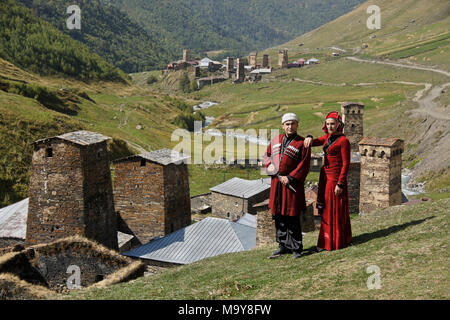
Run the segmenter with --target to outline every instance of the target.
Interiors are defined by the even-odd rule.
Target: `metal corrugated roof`
[[[235,177],[227,181],[210,189],[210,191],[233,196],[246,199],[251,197],[270,188],[270,178],[261,179],[253,180],[247,180]]]
[[[257,224],[256,215],[245,213],[240,219],[235,222],[237,223],[249,226],[255,228],[257,227]]]
[[[26,231],[28,210],[28,197],[26,199],[6,207],[0,209],[0,238],[12,238],[25,239],[26,235]]]
[[[201,221],[174,232],[164,237],[156,239],[144,245],[132,250],[123,253],[123,255],[140,258],[180,264],[189,264],[210,257],[233,252],[238,252],[251,249],[256,245],[256,228],[251,227],[224,219],[209,217]]]

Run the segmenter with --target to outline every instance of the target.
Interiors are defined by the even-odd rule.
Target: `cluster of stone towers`
[[[350,102],[341,104],[341,111],[344,124],[344,133],[347,137],[351,145],[351,161],[348,176],[349,198],[350,212],[358,212],[361,214],[367,213],[375,209],[395,205],[402,204],[401,182],[402,154],[404,149],[402,140],[395,138],[385,138],[363,137],[363,123],[364,105],[360,103],[354,103]]]
[[[109,155],[107,148],[107,137],[97,133],[85,131],[78,131],[35,142],[31,168],[26,240],[27,245],[50,242],[57,239],[77,235],[83,236],[113,249],[118,249],[117,230],[135,236],[139,243],[146,242],[157,236],[162,236],[191,224],[189,184],[187,167],[183,160],[187,157],[168,149],[163,149],[114,161],[115,166],[114,191],[112,184]]]

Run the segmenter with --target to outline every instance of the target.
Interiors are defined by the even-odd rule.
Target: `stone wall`
[[[262,68],[269,68],[269,55],[265,54],[263,56],[262,64]]]
[[[0,273],[10,273],[31,284],[43,286],[52,290],[59,292],[67,290],[67,281],[71,274],[67,273],[69,266],[75,266],[79,268],[80,273],[81,287],[87,287],[99,282],[110,276],[114,275],[114,279],[110,278],[108,282],[118,282],[127,281],[142,275],[145,269],[145,264],[140,264],[132,265],[133,260],[120,255],[113,251],[107,249],[92,242],[77,238],[68,238],[56,241],[52,243],[29,247],[23,251],[12,254],[0,261]],[[132,267],[129,271],[123,269]]]
[[[191,212],[190,195],[189,182],[188,169],[186,164],[174,165],[176,164],[170,164],[164,167],[164,190],[165,212],[165,234],[168,234],[185,227],[191,224]]]
[[[157,236],[161,236],[165,234],[164,203],[164,171],[162,165],[143,160],[142,163],[140,158],[134,158],[115,163],[114,192],[114,196],[115,208],[119,216],[119,231],[134,235],[141,244],[146,243]]]
[[[33,153],[30,177],[29,200],[29,210],[27,224],[26,244],[30,245],[48,242],[69,236],[78,235],[86,236],[111,248],[117,249],[117,241],[115,217],[108,157],[106,141],[88,146],[81,146],[59,139],[49,139],[36,145]]]
[[[257,247],[265,245],[271,245],[276,243],[275,226],[274,220],[272,219],[272,215],[268,206],[269,200],[254,205],[254,209],[256,213],[257,220],[256,241],[256,245]]]
[[[349,213],[359,213],[360,197],[360,184],[361,162],[351,162],[349,168],[347,179],[348,190],[349,200]]]
[[[211,195],[211,200],[212,214],[217,217],[233,220],[241,218],[245,213],[256,214],[254,210],[253,205],[261,202],[269,198],[270,192],[270,188],[266,190],[247,199],[243,199],[239,197],[212,192]]]
[[[188,170],[185,164],[178,165],[170,164],[165,166],[144,159],[139,156],[115,162],[115,171],[114,194],[115,204],[119,217],[119,231],[130,234],[135,235],[140,243],[146,243],[158,236],[163,236],[191,224],[191,214]]]

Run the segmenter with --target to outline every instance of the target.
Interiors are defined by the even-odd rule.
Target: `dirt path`
[[[437,119],[444,120],[450,120],[450,116],[447,111],[439,110],[439,106],[433,101],[436,99],[443,93],[446,87],[450,86],[450,82],[448,83],[437,85],[433,87],[431,83],[415,83],[399,81],[396,81],[396,83],[410,84],[417,85],[423,85],[426,87],[418,91],[413,101],[418,102],[419,108],[413,110],[414,113],[418,113],[425,114]],[[373,60],[368,60],[362,59],[355,57],[347,57],[346,59],[359,62],[390,65],[398,67],[419,70],[434,72],[442,74],[446,76],[450,77],[450,73],[444,70],[427,67],[412,65],[406,65],[398,63],[381,61]],[[428,91],[428,92],[424,97],[424,93]]]
[[[354,61],[361,62],[377,64],[381,64],[390,65],[403,68],[407,68],[412,69],[421,70],[439,73],[447,76],[450,77],[450,72],[444,70],[431,68],[432,67],[428,67],[413,65],[408,65],[392,62],[381,61],[375,60],[370,60],[362,59],[355,57],[346,57],[346,59]]]

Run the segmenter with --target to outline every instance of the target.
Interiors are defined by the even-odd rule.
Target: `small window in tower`
[[[141,168],[142,167],[146,166],[146,160],[145,159],[141,159],[140,164]]]
[[[95,277],[95,282],[98,282],[103,280],[104,279],[104,275],[100,274],[97,274]]]
[[[53,157],[53,149],[51,148],[46,148],[45,153],[47,158],[49,157]]]
[[[352,123],[351,127],[354,128],[356,125]]]
[[[98,151],[97,154],[97,158],[100,159],[101,157],[101,151]]]
[[[171,233],[174,232],[174,225],[175,224],[171,223],[170,228],[171,232],[170,230]]]
[[[227,218],[231,217],[230,216],[230,214],[231,213],[227,212]]]

